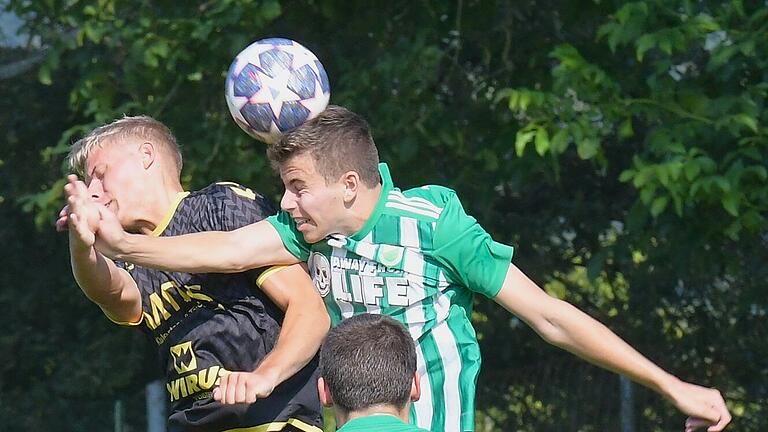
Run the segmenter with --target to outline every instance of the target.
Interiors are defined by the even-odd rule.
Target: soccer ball
[[[282,134],[298,126],[316,116],[326,108],[330,95],[330,88],[328,78],[323,66],[313,53],[295,41],[281,38],[270,38],[254,42],[239,53],[232,63],[226,76],[225,91],[227,105],[236,123],[251,136],[268,144],[276,143]]]

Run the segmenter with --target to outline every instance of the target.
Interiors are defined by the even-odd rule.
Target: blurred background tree
[[[53,233],[52,223],[62,203],[63,159],[70,143],[95,126],[126,114],[149,114],[168,124],[178,137],[185,155],[184,184],[193,189],[217,180],[239,181],[277,198],[281,185],[265,161],[263,145],[250,139],[231,120],[223,98],[224,77],[231,60],[248,42],[277,35],[301,41],[323,61],[331,81],[333,103],[346,106],[369,119],[382,155],[402,188],[434,182],[456,188],[469,211],[499,240],[516,246],[515,262],[551,294],[568,300],[603,322],[660,365],[684,379],[721,388],[735,417],[734,430],[757,431],[768,429],[768,329],[766,323],[766,208],[768,201],[766,94],[768,87],[768,6],[760,2],[622,1],[396,1],[384,2],[220,0],[194,3],[9,0],[0,5],[22,24],[23,43],[12,44],[4,23],[0,51],[0,147],[0,188],[1,240],[8,246],[0,279],[0,303],[9,325],[0,337],[0,424],[3,430],[108,430],[113,400],[125,399],[128,429],[144,429],[142,386],[158,372],[149,347],[138,333],[115,328],[79,292],[69,272],[65,237]],[[526,326],[490,301],[479,299],[474,317],[485,357],[478,389],[478,430],[571,431],[620,430],[618,379],[542,342]],[[679,430],[685,418],[657,396],[638,388],[634,414],[637,431]]]

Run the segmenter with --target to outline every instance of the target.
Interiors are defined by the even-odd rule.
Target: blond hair
[[[68,155],[67,160],[71,170],[84,179],[86,175],[87,160],[93,149],[102,147],[107,140],[117,140],[132,137],[150,140],[168,153],[172,158],[178,173],[181,174],[182,164],[182,156],[175,138],[168,127],[149,116],[126,116],[107,124],[96,128],[87,135],[73,144]]]

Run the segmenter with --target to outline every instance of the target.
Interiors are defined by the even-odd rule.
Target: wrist
[[[69,242],[70,254],[74,256],[74,255],[87,256],[92,255],[94,251],[93,245],[85,242],[74,233],[72,229],[69,232]]]
[[[272,384],[273,387],[278,385],[281,381],[282,369],[278,367],[274,366],[266,365],[263,363],[252,372],[258,375],[262,378],[261,379]]]
[[[661,377],[656,384],[657,392],[669,400],[675,400],[682,381],[678,378],[668,373],[664,373]]]
[[[101,251],[103,252],[113,259],[123,261],[129,261],[132,253],[135,249],[135,245],[136,243],[133,235],[124,232],[120,237],[110,242],[106,251]]]

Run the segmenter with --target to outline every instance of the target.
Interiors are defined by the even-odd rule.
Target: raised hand
[[[98,205],[91,200],[86,185],[74,175],[69,175],[67,178],[68,182],[64,188],[65,195],[67,199],[67,204],[61,211],[59,220],[57,222],[57,229],[62,229],[65,222],[69,228],[71,241],[75,241],[77,245],[85,248],[93,246],[95,242],[95,233],[99,229],[100,219]]]
[[[96,234],[95,246],[98,251],[111,259],[115,259],[120,251],[119,247],[126,238],[126,234],[116,215],[110,209],[103,206],[98,206],[99,228]]]

